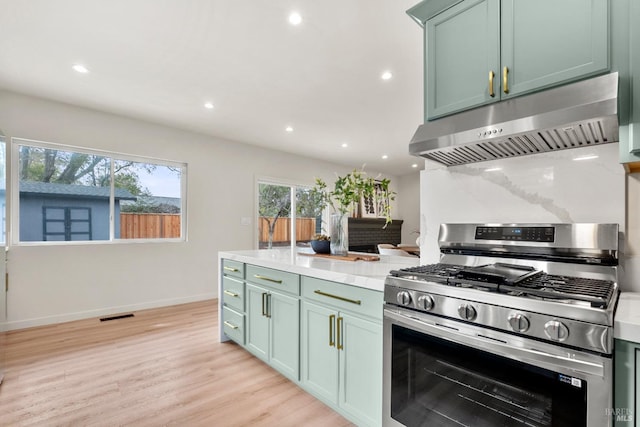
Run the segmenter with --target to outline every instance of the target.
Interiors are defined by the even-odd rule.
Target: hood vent
[[[409,147],[410,154],[427,158],[448,166],[458,165],[603,144],[618,141],[618,73],[606,75],[552,89],[542,92],[511,99],[425,123],[418,128]]]

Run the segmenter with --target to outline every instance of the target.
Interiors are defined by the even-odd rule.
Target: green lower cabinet
[[[269,363],[286,376],[297,381],[299,380],[299,315],[300,311],[298,298],[286,295],[258,286],[247,284],[246,289],[247,298],[246,341],[246,348],[256,356]]]
[[[340,313],[342,332],[342,348],[340,352],[340,380],[339,406],[356,419],[361,420],[367,425],[375,426],[381,424],[382,410],[382,357],[383,353],[382,344],[382,324]]]
[[[380,322],[371,321],[304,300],[302,306],[302,326],[301,342],[302,374],[301,383],[304,388],[327,403],[334,406],[344,415],[359,426],[379,426],[381,422],[382,378],[382,326]]]
[[[636,419],[639,415],[640,405],[638,393],[640,389],[640,344],[621,340],[615,340],[615,353],[614,357],[615,363],[615,390],[614,399],[615,403],[613,413],[614,425],[618,427],[635,427],[640,425]]]

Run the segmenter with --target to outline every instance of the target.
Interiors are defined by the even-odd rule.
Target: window
[[[312,196],[309,187],[273,182],[263,181],[258,183],[258,249],[282,247],[307,246],[313,235],[322,232],[322,219],[323,207]]]
[[[152,160],[62,146],[18,139],[13,139],[14,166],[13,185],[18,191],[13,192],[15,227],[18,232],[14,233],[18,242],[84,241],[109,241],[131,239],[184,239],[183,217],[185,164]]]

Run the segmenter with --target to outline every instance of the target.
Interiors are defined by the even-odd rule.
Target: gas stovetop
[[[441,254],[439,263],[391,271],[386,279],[384,294],[385,310],[393,310],[411,315],[418,311],[423,316],[436,316],[520,335],[565,346],[611,354],[613,345],[613,321],[619,293],[617,276],[618,254],[618,225],[612,224],[442,224],[438,241]]]
[[[574,304],[587,303],[592,307],[605,309],[610,302],[616,286],[613,281],[555,275],[548,274],[532,267],[526,267],[501,263],[490,264],[474,267],[439,263],[390,271],[391,276],[452,286],[472,288],[485,291],[496,292],[526,298],[547,299],[559,302],[570,302]]]

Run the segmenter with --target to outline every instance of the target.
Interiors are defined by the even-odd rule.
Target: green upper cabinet
[[[429,120],[496,101],[570,82],[609,71],[609,0],[426,0],[407,12],[425,27],[425,119]]]
[[[498,77],[500,62],[498,46],[500,42],[499,0],[466,0],[427,21],[425,26],[426,68],[426,92],[425,103],[428,119],[434,118],[494,101],[499,99]],[[490,87],[489,72],[494,72],[493,84],[494,88]]]
[[[515,96],[606,72],[609,68],[609,6],[607,0],[501,0],[501,46],[502,98]],[[507,71],[507,93],[505,93],[504,79],[505,67]]]

